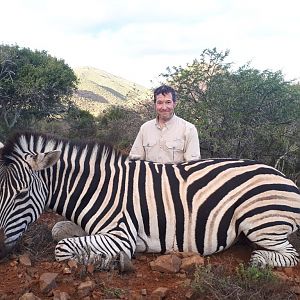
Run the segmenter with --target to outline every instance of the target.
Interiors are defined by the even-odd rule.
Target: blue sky
[[[72,67],[87,66],[98,68],[148,87],[156,86],[159,74],[165,72],[167,67],[184,66],[199,57],[204,49],[216,47],[218,51],[230,50],[228,62],[234,62],[237,67],[249,62],[251,66],[260,70],[268,69],[274,71],[281,70],[287,79],[300,79],[300,0],[271,1],[267,0],[179,0],[39,0],[10,0],[1,2],[0,35],[0,44],[15,44],[35,50],[46,50],[49,54],[62,59]]]

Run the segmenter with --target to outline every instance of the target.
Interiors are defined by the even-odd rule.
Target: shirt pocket
[[[155,147],[157,143],[155,140],[147,140],[143,142],[143,146],[145,153],[145,159],[147,160],[154,161],[156,160],[155,153]]]
[[[176,139],[172,140],[167,140],[166,142],[166,146],[171,156],[172,162],[175,163],[181,162],[184,161],[184,154],[183,156],[184,148],[184,140],[180,139]]]
[[[167,140],[166,143],[166,147],[170,150],[171,150],[179,152],[183,152],[184,146],[184,140],[180,139],[175,139],[173,140]]]
[[[154,140],[145,140],[147,141],[143,142],[143,146],[145,150],[153,147],[156,145],[156,141]]]

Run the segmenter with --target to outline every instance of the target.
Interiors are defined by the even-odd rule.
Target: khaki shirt
[[[200,159],[200,150],[198,134],[195,126],[181,118],[174,115],[161,129],[157,119],[150,120],[142,125],[136,138],[129,155],[130,159],[139,159],[156,162],[165,163],[176,163]]]

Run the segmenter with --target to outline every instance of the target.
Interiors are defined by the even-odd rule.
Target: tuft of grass
[[[245,266],[244,264],[240,263],[238,267],[236,267],[236,272],[238,279],[238,280],[241,285],[249,283],[276,283],[279,279],[275,276],[270,267],[265,268],[261,268],[253,266]]]
[[[115,298],[120,299],[125,293],[125,291],[124,290],[120,288],[110,287],[104,287],[103,292],[104,293],[106,297],[111,298]]]
[[[223,265],[213,265],[209,264],[205,266],[197,266],[194,274],[194,278],[191,283],[191,288],[199,298],[220,299],[243,299],[248,300],[253,299],[257,300],[266,299],[297,299],[296,295],[290,291],[287,283],[281,280],[274,275],[271,269],[263,269],[251,266],[245,266],[244,264],[240,264],[233,273],[228,272]]]

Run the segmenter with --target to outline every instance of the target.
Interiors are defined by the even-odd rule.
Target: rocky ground
[[[250,247],[244,244],[239,244],[224,252],[204,259],[199,256],[188,253],[176,253],[168,255],[141,254],[132,259],[134,270],[130,272],[122,273],[116,270],[108,272],[100,272],[93,266],[84,267],[72,261],[66,262],[56,262],[53,255],[55,244],[51,236],[51,227],[62,218],[48,211],[36,222],[24,236],[17,250],[9,257],[3,260],[0,265],[0,299],[9,299],[33,300],[44,299],[65,300],[70,299],[74,300],[81,299],[87,300],[96,299],[180,299],[204,299],[197,296],[191,286],[194,270],[196,264],[204,265],[208,264],[221,265],[229,272],[233,272],[239,264],[248,261],[251,251]],[[282,268],[274,271],[290,290],[288,299],[297,299],[300,294],[300,266],[293,268]],[[296,234],[293,241],[298,245],[300,240]],[[279,295],[277,299],[281,299]]]

